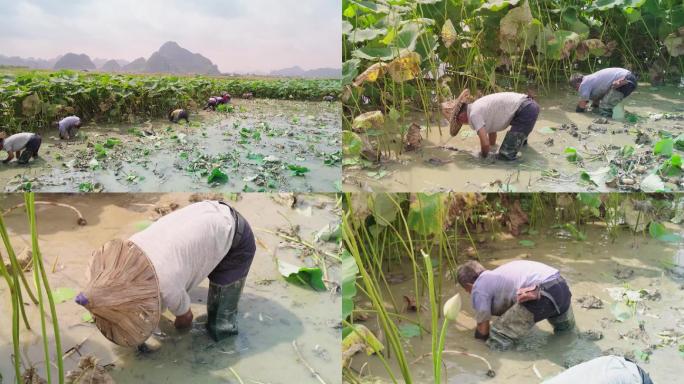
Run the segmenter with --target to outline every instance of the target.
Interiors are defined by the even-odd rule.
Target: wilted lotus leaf
[[[598,39],[588,39],[583,41],[577,46],[576,53],[575,57],[579,60],[584,60],[590,56],[588,55],[597,56],[603,56],[606,52],[606,46],[603,42]]]
[[[22,112],[24,116],[34,116],[41,112],[42,102],[37,94],[33,93],[25,98],[22,102]]]
[[[105,369],[101,366],[97,364],[98,362],[96,358],[92,356],[84,356],[79,360],[78,369],[70,371],[66,374],[66,384],[115,384],[115,382]]]
[[[441,36],[444,46],[448,48],[453,44],[456,39],[457,35],[456,31],[453,24],[450,19],[447,19],[442,28],[441,32]]]
[[[372,128],[381,129],[384,123],[384,117],[381,111],[372,111],[361,114],[354,119],[352,125],[352,129],[357,132],[363,132],[367,130]]]
[[[406,142],[405,147],[407,151],[417,150],[420,146],[422,141],[421,130],[420,125],[416,124],[417,123],[412,123],[407,133],[406,138]]]
[[[556,60],[568,58],[570,54],[577,46],[580,38],[577,33],[569,31],[560,30],[554,32],[546,42],[546,55]]]
[[[499,35],[501,49],[509,53],[513,53],[518,51],[522,48],[529,48],[533,43],[536,37],[538,30],[532,23],[533,19],[528,2],[525,2],[521,5],[511,10],[501,19]]]
[[[385,63],[375,63],[368,68],[355,79],[353,83],[356,86],[361,86],[365,81],[371,82],[375,82],[383,74],[386,69],[388,65]]]
[[[360,324],[353,324],[353,330],[342,340],[342,346],[343,364],[346,365],[354,354],[361,351],[365,351],[368,356],[381,351],[385,348],[384,347],[373,333],[366,327]]]
[[[682,55],[684,55],[684,31],[680,27],[680,33],[673,33],[669,35],[665,38],[663,42],[667,49],[670,56],[675,57]]]
[[[611,56],[614,51],[617,47],[618,45],[617,41],[613,40],[612,40],[605,44],[606,53],[603,55],[607,57]]]
[[[421,56],[416,52],[405,52],[388,64],[388,69],[392,79],[396,82],[401,82],[414,79],[420,72],[420,68]]]

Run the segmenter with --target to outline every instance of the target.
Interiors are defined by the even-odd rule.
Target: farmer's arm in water
[[[12,160],[14,157],[14,153],[12,151],[8,151],[8,156],[4,161],[3,159],[3,163],[5,163],[5,164]]]
[[[488,321],[484,321],[486,322],[478,323],[475,332],[475,338],[478,339],[483,340],[487,340],[489,336],[490,322]]]
[[[175,328],[179,329],[183,329],[188,328],[192,325],[193,318],[193,314],[191,310],[188,310],[186,313],[179,316],[176,316],[174,323]]]
[[[489,136],[484,128],[480,128],[477,132],[478,136],[480,140],[481,147],[481,151],[480,155],[484,158],[486,158],[490,150],[490,134]]]
[[[576,112],[581,113],[585,112],[588,104],[588,100],[580,100],[576,108]]]

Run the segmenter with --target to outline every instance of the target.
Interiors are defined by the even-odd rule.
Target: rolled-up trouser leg
[[[535,325],[533,313],[520,304],[516,303],[501,316],[495,320],[492,324],[489,337],[486,344],[492,349],[501,350],[506,350],[513,346],[513,344],[523,337],[527,335]]]
[[[613,113],[613,108],[619,104],[624,98],[624,94],[616,89],[612,89],[599,101],[599,112],[602,116],[607,117],[611,117]]]
[[[233,335],[238,334],[238,304],[246,279],[246,277],[226,285],[220,285],[210,282],[207,300],[207,316],[208,314],[207,327],[210,335],[215,341],[219,341]]]
[[[567,311],[560,315],[553,317],[547,319],[554,329],[554,333],[558,333],[567,331],[572,330],[575,326],[575,321],[573,311],[571,305]]]

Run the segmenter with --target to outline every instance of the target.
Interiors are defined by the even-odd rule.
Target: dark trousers
[[[248,222],[233,208],[223,202],[219,202],[223,205],[229,206],[234,218],[236,228],[232,246],[226,255],[208,276],[209,280],[214,284],[223,285],[229,284],[246,277],[251,266],[256,250],[255,238],[252,230]]]
[[[534,323],[558,316],[565,313],[569,308],[571,304],[571,299],[572,295],[568,286],[564,279],[560,277],[560,281],[557,283],[547,288],[544,288],[544,284],[541,284],[542,290],[548,293],[555,301],[558,306],[558,310],[549,298],[543,295],[539,300],[529,301],[522,303],[534,316]]]
[[[26,164],[30,159],[38,156],[38,152],[42,143],[42,139],[40,135],[34,134],[27,142],[26,146],[20,154],[17,160],[18,164]]]
[[[510,132],[516,132],[523,133],[526,137],[532,131],[539,115],[540,108],[537,102],[533,98],[528,98],[522,102],[511,121],[511,127]]]

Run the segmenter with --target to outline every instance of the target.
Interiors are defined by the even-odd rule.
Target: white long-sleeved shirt
[[[200,284],[212,271],[227,254],[231,247],[235,231],[235,223],[230,208],[215,201],[204,201],[195,203],[164,216],[144,230],[131,236],[130,240],[141,248],[149,258],[155,269],[159,281],[162,304],[162,308],[167,308],[176,316],[184,314],[190,309],[190,298],[187,292]]]

